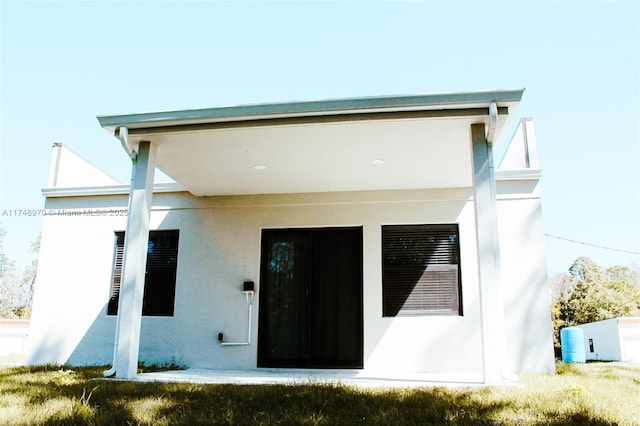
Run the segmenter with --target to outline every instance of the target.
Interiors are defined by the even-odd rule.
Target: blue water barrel
[[[570,363],[585,363],[586,361],[584,341],[584,334],[582,329],[573,327],[562,328],[560,335],[561,339],[561,349],[563,362]]]

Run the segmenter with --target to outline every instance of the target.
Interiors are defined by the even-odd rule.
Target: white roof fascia
[[[175,125],[243,121],[262,119],[325,116],[344,114],[360,114],[364,113],[438,110],[488,107],[491,102],[496,102],[499,107],[519,103],[525,89],[515,90],[466,92],[423,95],[356,98],[333,100],[254,105],[144,113],[97,117],[101,126],[114,134],[118,128],[125,126],[131,129],[161,127]]]
[[[118,185],[98,186],[76,187],[46,187],[42,189],[42,195],[48,198],[65,197],[95,196],[118,195],[128,195],[130,191],[130,184],[120,184]],[[187,190],[180,184],[173,182],[165,183],[154,183],[153,193],[183,192]]]
[[[513,170],[495,170],[495,177],[496,181],[508,181],[531,180],[537,180],[541,179],[542,175],[542,169],[517,169]]]

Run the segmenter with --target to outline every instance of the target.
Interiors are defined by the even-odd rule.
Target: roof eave
[[[121,126],[132,128],[142,128],[181,124],[190,124],[239,121],[263,119],[313,116],[323,116],[339,114],[350,114],[387,111],[402,111],[444,109],[454,109],[483,106],[495,101],[500,106],[520,103],[524,89],[514,90],[463,92],[422,95],[379,97],[353,98],[332,100],[251,105],[214,108],[171,111],[97,117],[101,126],[113,133]]]

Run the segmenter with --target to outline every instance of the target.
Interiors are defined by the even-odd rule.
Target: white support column
[[[132,178],[129,199],[129,207],[125,238],[122,279],[120,290],[118,311],[117,350],[114,364],[116,371],[116,377],[126,379],[135,378],[137,374],[138,357],[143,298],[149,230],[149,226],[155,166],[156,148],[148,142],[144,141],[139,143],[137,158],[133,160]]]
[[[474,167],[474,194],[479,276],[482,341],[483,361],[483,374],[485,383],[495,383],[501,381],[501,368],[504,358],[504,310],[502,292],[499,275],[499,243],[496,190],[492,146],[486,140],[484,124],[472,124],[471,129],[472,148]]]

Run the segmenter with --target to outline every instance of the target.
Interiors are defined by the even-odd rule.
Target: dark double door
[[[258,352],[258,365],[262,367],[361,368],[363,363],[362,288],[362,228],[320,228],[308,229],[263,230],[262,237],[261,277]]]

